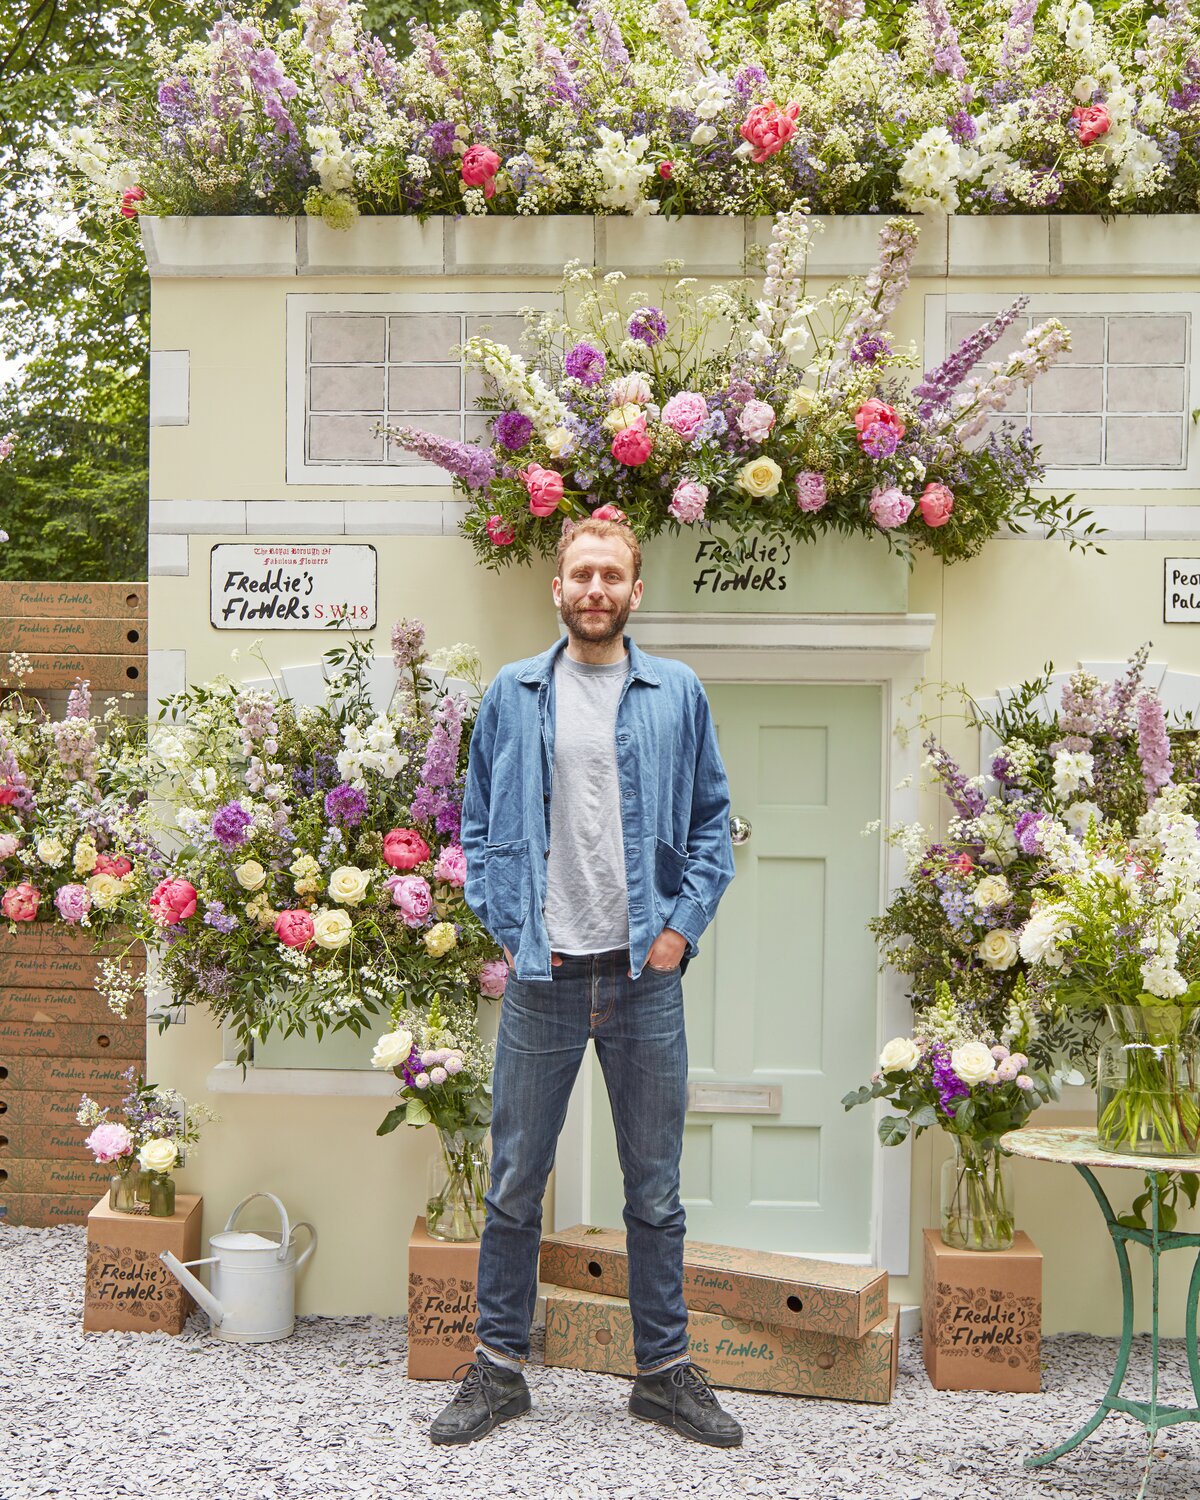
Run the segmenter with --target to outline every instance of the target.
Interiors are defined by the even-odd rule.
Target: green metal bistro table
[[[1091,1168],[1133,1169],[1142,1174],[1200,1172],[1200,1157],[1152,1157],[1117,1154],[1100,1149],[1095,1128],[1027,1128],[1004,1135],[1001,1145],[1015,1156],[1074,1166],[1096,1197],[1114,1246],[1123,1291],[1123,1326],[1118,1356],[1110,1385],[1094,1415],[1073,1435],[1053,1449],[1025,1460],[1025,1467],[1036,1468],[1053,1462],[1085,1441],[1110,1412],[1122,1412],[1141,1422],[1147,1430],[1150,1450],[1139,1496],[1144,1492],[1157,1432],[1167,1426],[1200,1420],[1200,1357],[1197,1350],[1197,1305],[1200,1294],[1200,1254],[1193,1268],[1186,1300],[1185,1342],[1196,1407],[1176,1407],[1159,1404],[1159,1262],[1162,1252],[1179,1249],[1200,1249],[1200,1235],[1160,1229],[1159,1224],[1160,1196],[1158,1182],[1151,1177],[1150,1228],[1132,1228],[1121,1225]],[[1152,1275],[1150,1400],[1128,1400],[1119,1394],[1126,1375],[1134,1329],[1134,1298],[1128,1251],[1129,1242],[1145,1245],[1150,1254]]]

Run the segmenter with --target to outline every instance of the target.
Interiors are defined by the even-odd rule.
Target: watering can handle
[[[281,1243],[277,1258],[281,1263],[287,1259],[291,1230],[290,1222],[284,1204],[273,1194],[265,1191],[250,1194],[239,1203],[230,1214],[225,1227],[226,1231],[232,1229],[235,1221],[242,1208],[259,1196],[267,1197],[274,1203],[280,1214],[283,1226]]]
[[[301,1228],[308,1229],[310,1236],[310,1243],[295,1262],[295,1268],[297,1272],[315,1249],[317,1244],[317,1233],[313,1225],[304,1220],[292,1227],[292,1237]]]

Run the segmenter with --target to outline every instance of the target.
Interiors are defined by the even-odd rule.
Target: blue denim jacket
[[[626,637],[631,662],[616,714],[616,753],[628,898],[631,972],[638,977],[654,941],[666,926],[685,936],[690,960],[734,872],[729,826],[730,795],[706,696],[693,670],[673,660],[648,656]],[[510,950],[518,979],[551,979],[550,949],[545,923],[555,716],[554,665],[565,636],[544,654],[503,667],[484,695],[472,736],[462,820],[462,844],[467,860],[466,900],[495,939]]]

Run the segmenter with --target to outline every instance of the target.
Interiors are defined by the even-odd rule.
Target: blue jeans
[[[494,1080],[491,1184],[479,1256],[477,1341],[485,1349],[511,1360],[528,1357],[530,1327],[536,1303],[543,1196],[572,1089],[589,1037],[594,1040],[610,1099],[624,1181],[626,1236],[635,1355],[639,1373],[648,1373],[686,1357],[689,1348],[682,1285],[685,1215],[679,1199],[680,1160],[687,1101],[687,1057],[680,970],[665,972],[645,967],[637,980],[628,978],[629,952],[620,951],[564,958],[549,981],[521,981],[510,975],[502,1004]]]

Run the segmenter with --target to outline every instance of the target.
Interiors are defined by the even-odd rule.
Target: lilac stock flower
[[[1010,67],[1030,52],[1033,42],[1034,23],[1038,0],[1013,0],[999,59],[1001,68]]]
[[[1031,811],[1022,814],[1018,819],[1014,829],[1014,836],[1019,849],[1027,855],[1036,855],[1042,853],[1043,826],[1052,822],[1050,815],[1041,811]]]
[[[1159,790],[1170,782],[1173,772],[1170,743],[1162,704],[1156,692],[1146,691],[1139,698],[1137,704],[1138,726],[1138,754],[1142,766],[1144,786],[1149,802],[1153,804]]]
[[[667,329],[666,320],[661,310],[650,305],[636,310],[629,319],[627,330],[629,337],[642,343],[650,349],[665,340]]]
[[[496,440],[508,451],[516,451],[524,447],[532,434],[533,426],[531,419],[522,412],[515,410],[508,410],[499,414],[495,420],[493,429]]]
[[[866,427],[860,437],[860,446],[867,455],[876,459],[888,458],[895,452],[901,439],[893,426],[878,421]]]
[[[604,355],[598,348],[582,342],[573,347],[567,354],[564,363],[565,374],[589,388],[594,387],[602,381],[606,370],[606,360]]]
[[[873,364],[892,354],[892,347],[886,336],[878,334],[864,334],[854,343],[849,355],[851,362],[857,364]]]
[[[756,64],[749,64],[742,67],[734,76],[733,87],[743,101],[748,101],[764,90],[767,83],[767,76],[764,70]]]
[[[233,931],[239,924],[237,917],[226,911],[224,903],[217,901],[210,901],[207,906],[203,920],[205,924],[210,926],[222,934],[227,934]]]
[[[931,736],[925,741],[924,745],[933,769],[945,792],[960,817],[973,818],[982,814],[986,806],[985,799],[977,789],[969,786],[965,775],[947,751]]]
[[[325,814],[333,822],[339,822],[346,828],[354,827],[362,822],[367,810],[367,799],[365,794],[358,788],[346,783],[342,783],[327,792],[324,801]]]
[[[956,1101],[970,1095],[970,1089],[952,1070],[950,1050],[942,1046],[936,1046],[931,1049],[930,1056],[932,1060],[932,1080],[939,1094],[940,1107],[948,1117],[953,1118],[956,1111]]]
[[[960,109],[948,117],[946,124],[949,133],[954,141],[962,146],[968,144],[976,138],[977,128],[975,121],[966,110]]]
[[[247,840],[247,831],[253,822],[251,814],[235,799],[218,810],[212,820],[211,829],[213,836],[224,849],[231,850],[241,847]]]
[[[399,619],[394,625],[391,634],[391,647],[397,671],[402,673],[419,664],[424,654],[425,644],[425,627],[420,620]]]
[[[452,155],[456,139],[456,126],[453,120],[444,119],[432,122],[427,129],[426,135],[431,155],[440,160]]]
[[[936,368],[924,374],[922,382],[914,387],[913,394],[920,400],[919,415],[926,421],[948,405],[954,392],[973,366],[979,362],[1023,311],[1029,300],[1027,296],[1021,296],[1008,308],[970,335]]]
[[[477,445],[445,438],[418,428],[399,426],[386,429],[391,441],[451,474],[472,490],[485,489],[496,476],[496,463],[491,450]]]

